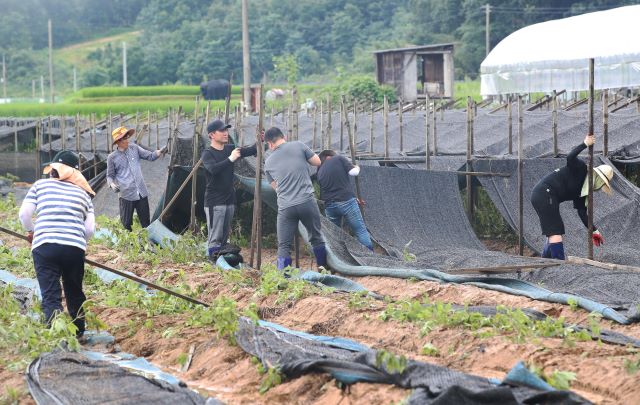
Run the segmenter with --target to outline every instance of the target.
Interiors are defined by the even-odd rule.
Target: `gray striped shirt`
[[[31,203],[35,205],[36,220],[32,245],[32,250],[45,243],[50,243],[73,246],[86,251],[86,239],[85,220],[88,214],[93,213],[94,209],[89,195],[81,188],[73,184],[53,179],[42,179],[35,182],[29,190],[23,203]]]
[[[123,151],[117,149],[108,155],[107,164],[107,180],[108,184],[115,184],[120,190],[120,197],[125,200],[132,201],[136,201],[149,195],[141,172],[140,159],[152,161],[156,160],[158,156],[155,152],[144,149],[134,143],[130,142],[127,149]]]

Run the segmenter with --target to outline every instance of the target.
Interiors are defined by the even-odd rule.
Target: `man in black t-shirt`
[[[319,155],[321,162],[317,175],[318,182],[320,186],[321,198],[325,203],[325,216],[340,228],[343,218],[350,227],[358,240],[370,250],[373,250],[373,246],[360,211],[358,202],[352,190],[349,176],[358,176],[360,168],[351,164],[345,157],[337,155],[334,150],[324,150]]]
[[[210,259],[215,259],[223,245],[227,243],[231,229],[231,223],[235,209],[235,190],[233,186],[234,176],[234,162],[240,158],[248,156],[255,156],[257,152],[255,144],[249,147],[239,148],[232,144],[227,144],[229,137],[228,130],[231,126],[224,123],[220,120],[216,120],[208,124],[207,129],[210,140],[210,147],[205,149],[202,155],[203,165],[207,172],[204,205],[204,209],[207,221],[208,233],[208,254]]]

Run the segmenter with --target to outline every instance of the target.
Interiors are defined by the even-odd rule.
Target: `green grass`
[[[100,117],[107,115],[110,111],[114,113],[121,113],[131,114],[140,111],[165,112],[170,108],[177,108],[182,105],[184,112],[192,112],[195,107],[195,98],[190,100],[176,100],[150,101],[143,99],[139,101],[100,103],[85,102],[77,103],[44,104],[30,103],[15,103],[0,105],[0,116],[13,116],[34,117],[50,115],[74,115],[78,113],[85,115],[93,113]],[[214,112],[217,108],[224,109],[225,103],[223,100],[216,100],[211,102],[211,108]],[[238,102],[233,102],[231,108],[233,109]]]
[[[96,63],[87,59],[89,54],[97,49],[103,48],[111,43],[113,47],[120,47],[123,41],[127,43],[129,48],[136,40],[142,31],[130,31],[122,33],[108,36],[68,46],[60,49],[54,50],[54,57],[58,60],[63,60],[73,66],[75,66],[80,70],[86,70],[96,65]]]
[[[482,97],[480,95],[480,80],[471,81],[467,80],[468,81],[456,81],[454,85],[454,98],[457,100],[462,98],[461,104],[465,105],[467,97],[471,96],[474,101],[478,102],[482,101]],[[457,104],[460,105],[460,103]]]

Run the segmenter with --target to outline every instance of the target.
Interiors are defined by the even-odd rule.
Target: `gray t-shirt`
[[[309,174],[308,168],[309,166],[308,159],[314,156],[314,152],[307,146],[301,142],[297,141],[282,143],[278,148],[274,150],[266,160],[264,168],[266,178],[269,183],[276,181],[276,187],[278,208],[282,209],[297,205],[308,201],[314,198],[314,189]]]

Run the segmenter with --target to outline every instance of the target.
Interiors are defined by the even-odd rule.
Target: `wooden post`
[[[374,152],[374,103],[375,102],[371,101],[371,106],[370,123],[370,127],[369,148],[369,152],[372,153]]]
[[[603,156],[607,157],[608,153],[608,127],[609,113],[608,108],[609,92],[608,88],[603,91]]]
[[[436,124],[437,118],[436,107],[436,103],[435,99],[432,103],[433,107],[432,123],[431,132],[432,130],[433,146],[433,153],[432,151],[434,158],[437,154],[437,137]]]
[[[110,153],[112,149],[111,147],[112,135],[112,124],[113,120],[112,116],[112,112],[110,109],[108,117],[109,120],[108,125],[108,132],[106,135],[106,153]]]
[[[511,94],[507,95],[507,102],[508,136],[508,154],[512,155],[513,153],[513,145],[512,134],[513,130],[512,107],[512,99]]]
[[[19,150],[18,137],[18,120],[16,119],[14,119],[14,151],[16,154]]]
[[[344,149],[344,131],[345,113],[346,115],[345,108],[345,103],[343,100],[340,105],[340,133],[339,150],[342,152]]]
[[[35,168],[35,179],[36,181],[41,178],[42,169],[41,166],[40,150],[41,136],[42,125],[41,120],[38,120],[35,131],[35,151],[36,155]]]
[[[325,138],[324,117],[324,107],[323,100],[321,100],[320,103],[320,112],[319,133],[319,147],[320,149],[324,149]]]
[[[427,94],[425,109],[425,156],[426,170],[431,170],[430,144],[430,112],[428,100],[428,96]],[[435,110],[434,113],[435,116]]]
[[[49,159],[53,158],[52,157],[51,155],[52,147],[52,116],[48,116],[48,142],[49,146],[48,150],[49,154]]]
[[[594,148],[592,144],[588,148],[588,182],[589,186],[588,191],[588,205],[587,209],[588,221],[587,243],[588,249],[587,259],[593,260],[593,243],[592,239],[593,233],[593,152]],[[588,121],[588,135],[594,135],[594,58],[589,58],[589,88]]]
[[[357,143],[357,103],[354,99],[353,110],[353,128],[354,148],[356,147]],[[356,153],[355,149],[354,151],[354,155]]]
[[[312,140],[312,150],[316,151],[317,139],[317,109],[314,105],[313,114],[313,121]]]
[[[398,100],[398,107],[399,127],[399,142],[400,152],[403,152],[403,122],[403,105],[402,100]]]
[[[147,112],[147,145],[150,149],[151,145],[151,114],[149,109]]]
[[[298,106],[298,96],[297,89],[294,85],[292,96],[293,96],[292,105],[293,106],[292,113],[292,118],[293,136],[295,140],[299,140],[299,120],[298,113],[299,115]]]
[[[96,161],[97,163],[96,152],[96,133],[95,129],[96,123],[96,117],[95,113],[90,114],[91,119],[90,126],[91,146],[93,157],[93,162],[92,166],[93,166],[94,177],[98,176],[97,175],[97,168]]]
[[[332,147],[332,107],[331,98],[329,95],[327,98],[327,109],[328,115],[327,119],[326,138],[327,144],[325,148],[323,149],[331,149]]]
[[[157,113],[154,115],[155,123],[155,136],[156,150],[160,149],[159,142],[159,125],[160,115],[161,114]]]
[[[558,156],[558,137],[557,139],[558,134],[557,129],[558,131],[558,126],[557,103],[557,94],[556,90],[553,90],[552,101],[553,106],[552,117],[552,125],[553,147],[553,156],[556,157]]]
[[[264,96],[260,100],[261,106],[259,116],[258,126],[256,130],[256,140],[257,152],[255,178],[254,201],[250,255],[250,265],[254,268],[254,254],[256,258],[256,269],[260,270],[261,266],[262,226],[262,203],[261,188],[262,176],[263,150],[261,134],[263,130],[264,112]],[[263,91],[263,85],[261,85],[261,94]]]
[[[383,128],[384,148],[384,157],[387,158],[389,157],[389,153],[388,130],[388,118],[389,108],[387,96],[385,94],[383,101],[383,124],[384,130]]]
[[[523,175],[523,136],[522,113],[522,97],[519,93],[517,97],[518,107],[518,119],[519,123],[518,128],[518,166],[517,170],[518,184],[518,238],[519,254],[523,256],[524,250],[523,221],[524,209]]]
[[[473,110],[472,101],[470,95],[467,98],[467,107],[466,111],[467,115],[467,139],[466,170],[470,173],[472,170],[472,162],[471,162],[473,154],[473,117],[472,119]],[[468,211],[469,220],[473,221],[474,208],[473,205],[472,175],[466,175],[466,191]]]
[[[76,150],[78,157],[79,166],[79,170],[82,171],[81,147],[80,144],[80,114],[78,113],[76,114],[75,125],[75,138]]]
[[[61,150],[65,150],[66,148],[66,116],[62,114],[61,119]]]
[[[195,234],[197,230],[196,210],[197,198],[197,171],[193,176],[191,182],[191,196],[190,219],[190,230]],[[194,123],[192,153],[193,153],[192,162],[194,168],[199,158],[198,154],[199,150],[199,143],[198,122],[199,100],[199,96],[196,96],[194,114]]]
[[[351,157],[351,162],[355,167],[356,163],[356,159],[355,138],[354,134],[351,129],[347,113],[345,116],[345,125],[347,129],[348,133],[349,141],[349,146]],[[356,196],[358,200],[361,200],[361,195],[360,188],[359,179],[356,175],[354,178],[356,191]],[[347,112],[346,103],[346,100],[344,94],[341,99],[342,109]],[[360,204],[360,210],[364,218],[364,207]]]

